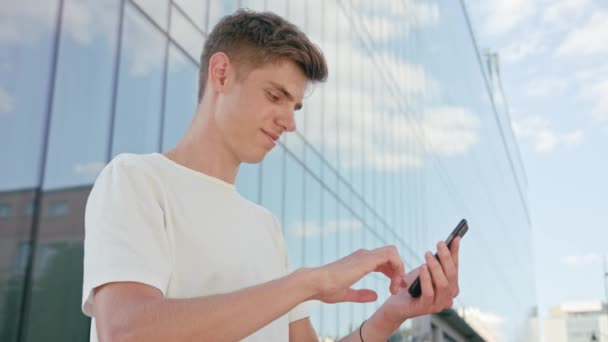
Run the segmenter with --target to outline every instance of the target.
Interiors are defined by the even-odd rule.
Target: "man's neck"
[[[208,115],[203,112],[204,109],[199,108],[196,113],[195,117],[183,139],[172,149],[162,154],[168,158],[181,165],[234,185],[240,163],[222,139],[215,125],[212,115]]]

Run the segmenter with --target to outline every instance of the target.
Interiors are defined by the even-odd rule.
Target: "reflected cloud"
[[[378,2],[362,1],[358,9],[362,14],[368,17],[386,17],[396,19],[406,17],[412,19],[410,23],[416,27],[426,27],[436,25],[439,23],[440,15],[439,4],[413,0],[407,0],[405,1],[384,1]]]
[[[116,20],[119,8],[113,1],[82,0],[80,1],[67,1],[63,10],[62,31],[68,37],[82,45],[96,44],[94,38],[102,38],[108,45],[102,48],[112,49],[116,35]],[[18,3],[5,3],[0,10],[0,44],[12,43],[26,45],[33,45],[55,28],[56,11],[58,7],[55,1],[24,0]],[[159,44],[164,46],[160,40],[150,34],[151,28],[144,18],[137,13],[137,18],[130,17],[125,27],[125,40],[122,46],[124,51],[129,55],[129,72],[135,76],[142,76],[159,69],[162,65],[162,60],[157,59]],[[163,11],[161,2],[151,2],[145,8],[154,13]],[[127,11],[138,12],[129,6]],[[200,42],[201,48],[203,43],[202,38]]]
[[[106,165],[104,162],[98,161],[92,161],[88,162],[75,164],[73,170],[75,174],[85,179],[94,180]]]
[[[465,109],[457,107],[441,107],[437,108],[432,108],[428,110],[423,120],[423,125],[428,146],[431,151],[448,156],[462,154],[466,153],[472,145],[478,141],[478,131],[480,124],[479,119],[474,115]]]
[[[131,76],[142,77],[154,72],[158,72],[162,66],[163,60],[162,56],[164,45],[163,43],[164,39],[160,34],[151,30],[150,25],[145,19],[140,17],[135,10],[126,11],[125,19],[123,52],[128,62],[128,71]]]
[[[23,0],[18,2],[4,2],[0,8],[0,42],[5,43],[24,43],[30,45],[36,43],[41,37],[42,32],[50,29],[54,21],[56,12],[58,7],[56,1]]]
[[[7,90],[2,87],[0,87],[0,115],[5,115],[13,111],[13,99],[11,95],[9,94]]]
[[[24,0],[19,2],[10,2],[3,4],[0,14],[0,42],[7,43],[17,43],[30,45],[35,43],[50,30],[54,30],[55,26],[56,12],[58,8],[57,1]],[[107,37],[113,36],[116,30],[115,28],[116,6],[110,1],[82,0],[80,1],[66,1],[62,21],[62,29],[72,38],[82,44],[89,44],[94,36],[98,34]]]
[[[316,237],[322,234],[327,235],[337,233],[344,233],[359,230],[363,228],[363,224],[359,220],[351,219],[332,220],[328,221],[323,227],[317,224],[308,221],[294,222],[290,224],[288,230],[294,236],[301,239],[305,238],[306,239]]]

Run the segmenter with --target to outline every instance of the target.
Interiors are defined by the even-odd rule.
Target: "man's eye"
[[[268,93],[268,95],[270,98],[272,102],[277,102],[279,101],[279,97],[274,95],[270,93]]]

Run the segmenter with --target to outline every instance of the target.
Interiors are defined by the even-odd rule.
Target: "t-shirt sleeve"
[[[285,272],[286,274],[292,271],[289,259],[287,248],[287,244],[281,231],[280,223],[276,217],[273,214],[272,217],[278,236],[280,242],[279,244],[281,247],[281,253],[282,253],[285,265]],[[302,302],[292,309],[288,314],[288,319],[290,323],[310,316],[308,306],[308,302]]]
[[[112,282],[140,282],[157,288],[165,295],[171,272],[171,260],[168,240],[165,229],[162,205],[162,189],[157,178],[133,159],[134,155],[119,155],[104,168],[97,179],[87,201],[85,213],[84,269],[83,281],[82,312],[93,318],[93,289],[104,284]]]

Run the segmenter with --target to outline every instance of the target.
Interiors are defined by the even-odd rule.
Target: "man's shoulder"
[[[153,153],[145,154],[127,153],[120,153],[113,158],[107,165],[115,165],[119,167],[141,167],[148,166],[154,163],[154,160],[157,154]]]
[[[127,189],[146,188],[161,188],[161,183],[157,171],[153,161],[153,155],[146,154],[122,153],[115,156],[100,172],[95,182],[94,188],[115,189],[118,191],[126,191]]]
[[[154,170],[154,154],[121,153],[112,158],[112,160],[106,165],[105,165],[100,174],[101,176],[107,173],[112,173],[127,176],[134,173],[136,174],[149,173]]]

